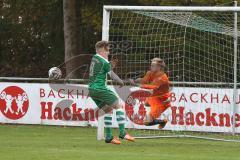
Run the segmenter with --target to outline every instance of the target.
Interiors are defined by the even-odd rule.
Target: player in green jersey
[[[122,105],[121,105],[115,92],[114,92],[107,87],[107,73],[113,80],[117,81],[122,87],[124,85],[123,81],[112,71],[112,67],[110,62],[108,61],[109,49],[109,43],[106,41],[100,41],[95,44],[96,53],[93,57],[91,62],[89,74],[89,94],[90,96],[99,108],[103,110],[105,114],[104,117],[105,131],[106,135],[105,142],[108,143],[119,144],[121,143],[118,138],[112,136],[112,110],[116,108],[116,117],[119,127],[120,135],[119,133],[119,138],[128,140],[129,141],[134,141],[133,137],[126,133],[125,128],[125,114]]]

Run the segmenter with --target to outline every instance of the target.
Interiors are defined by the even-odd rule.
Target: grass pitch
[[[137,139],[136,143],[124,142],[118,146],[116,145],[106,144],[102,141],[96,141],[96,129],[92,128],[68,127],[51,126],[11,125],[0,125],[0,160],[96,160],[154,160],[221,160],[240,160],[240,143],[210,141],[206,140],[177,138],[153,139]]]

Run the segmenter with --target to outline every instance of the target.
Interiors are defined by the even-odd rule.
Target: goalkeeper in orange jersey
[[[147,126],[158,125],[160,129],[164,128],[167,122],[167,119],[159,120],[160,116],[164,111],[170,107],[171,107],[170,98],[169,100],[170,92],[170,83],[168,77],[164,71],[165,65],[164,61],[162,59],[158,58],[154,58],[151,62],[151,69],[146,74],[143,78],[136,79],[135,81],[131,80],[132,85],[133,84],[138,83],[140,82],[140,86],[141,88],[151,90],[152,94],[148,97],[146,99],[145,104],[150,107],[150,112],[146,113],[146,117],[143,123]]]

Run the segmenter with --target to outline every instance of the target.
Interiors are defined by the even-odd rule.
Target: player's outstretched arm
[[[115,74],[112,70],[109,72],[108,73],[112,80],[113,80],[120,84],[120,87],[124,86],[124,83],[122,79],[120,78],[119,77],[117,74]]]
[[[141,86],[143,84],[148,84],[150,81],[150,72],[148,71],[143,78],[138,78],[134,80],[135,79],[129,79],[129,82],[133,85],[137,86]]]
[[[135,79],[130,79],[127,81],[129,81],[131,85],[139,86],[142,79],[143,78],[136,78],[138,79],[133,80]]]

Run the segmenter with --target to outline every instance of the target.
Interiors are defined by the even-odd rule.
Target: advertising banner
[[[98,122],[99,111],[93,100],[89,97],[87,85],[73,84],[58,84],[36,83],[18,83],[0,82],[0,123],[7,123],[30,124],[58,125],[75,126],[97,126]],[[167,118],[169,121],[165,128],[168,130],[183,130],[192,131],[215,132],[231,132],[233,127],[233,90],[224,88],[223,89],[207,88],[175,87],[172,91],[170,96],[171,106],[162,114],[160,118]],[[157,129],[156,126],[150,127],[142,125],[145,117],[146,113],[150,111],[150,107],[145,106],[145,100],[150,94],[149,92],[140,88],[127,86],[120,88],[116,86],[109,86],[109,88],[116,92],[126,111],[127,123],[127,128],[152,129]],[[237,94],[236,111],[235,117],[236,125],[236,132],[240,133],[240,117],[239,110],[240,96]],[[114,116],[114,126],[118,125]]]

